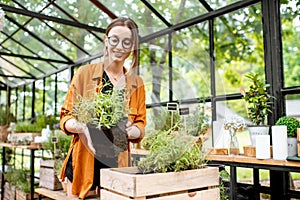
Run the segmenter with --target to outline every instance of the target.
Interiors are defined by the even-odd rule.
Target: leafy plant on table
[[[276,122],[276,125],[283,125],[287,126],[287,133],[288,137],[296,137],[297,135],[297,128],[300,128],[300,121],[293,117],[289,116],[282,116],[284,117],[280,117]]]
[[[202,168],[206,165],[205,156],[204,152],[201,151],[197,142],[193,136],[188,135],[184,133],[179,133],[173,129],[169,129],[164,131],[160,130],[155,134],[156,138],[153,138],[152,143],[149,149],[149,153],[143,159],[138,162],[138,169],[143,173],[152,173],[180,171],[192,169],[197,169]]]
[[[266,84],[261,78],[260,80],[259,74],[251,73],[244,75],[252,82],[247,93],[244,89],[245,88],[241,88],[241,92],[243,96],[242,98],[244,99],[247,105],[247,113],[250,120],[256,125],[263,125],[265,122],[268,115],[268,114],[272,113],[271,108],[271,104],[273,103],[269,100],[273,97],[266,91],[270,84]]]

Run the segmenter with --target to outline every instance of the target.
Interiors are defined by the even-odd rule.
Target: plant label
[[[176,103],[167,103],[167,110],[170,111],[177,111],[178,109],[178,104]]]

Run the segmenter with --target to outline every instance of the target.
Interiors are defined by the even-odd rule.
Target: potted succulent
[[[276,121],[275,125],[278,125],[287,126],[287,132],[288,152],[288,156],[295,156],[297,153],[297,138],[296,140],[297,132],[297,128],[300,128],[300,121],[293,117],[289,116],[282,116]]]
[[[248,91],[246,92],[244,88],[241,87],[241,94],[243,95],[242,99],[244,99],[246,103],[248,117],[252,123],[251,125],[248,125],[249,133],[250,133],[252,146],[255,146],[255,139],[256,135],[262,135],[269,134],[269,127],[270,126],[266,125],[266,121],[268,114],[272,113],[271,106],[272,102],[269,100],[273,97],[267,92],[267,87],[268,89],[269,85],[265,83],[261,78],[260,80],[260,75],[256,73],[249,73],[245,75],[251,82],[250,86]]]
[[[80,122],[86,124],[89,130],[92,142],[96,152],[95,156],[107,156],[111,157],[117,156],[121,152],[127,150],[128,146],[128,143],[126,131],[126,127],[127,119],[126,114],[127,112],[126,107],[126,103],[124,100],[125,95],[124,90],[109,90],[101,91],[108,85],[105,83],[97,88],[98,93],[94,93],[94,94],[87,98],[81,96],[77,96],[77,99],[73,106],[73,116]],[[94,142],[96,141],[103,141],[101,142]],[[97,149],[102,149],[98,151]]]

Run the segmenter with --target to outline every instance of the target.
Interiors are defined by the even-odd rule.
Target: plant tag
[[[178,109],[178,104],[176,103],[167,103],[167,110],[170,111],[177,111]]]
[[[179,108],[179,114],[182,115],[188,115],[189,113],[189,108]]]
[[[52,137],[51,139],[52,143],[57,143],[58,142],[58,138],[56,137]]]

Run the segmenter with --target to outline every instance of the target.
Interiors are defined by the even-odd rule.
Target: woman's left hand
[[[137,126],[131,124],[133,123],[129,122],[125,125],[127,126],[126,131],[127,131],[128,139],[136,139],[140,137],[141,133],[141,132]]]

